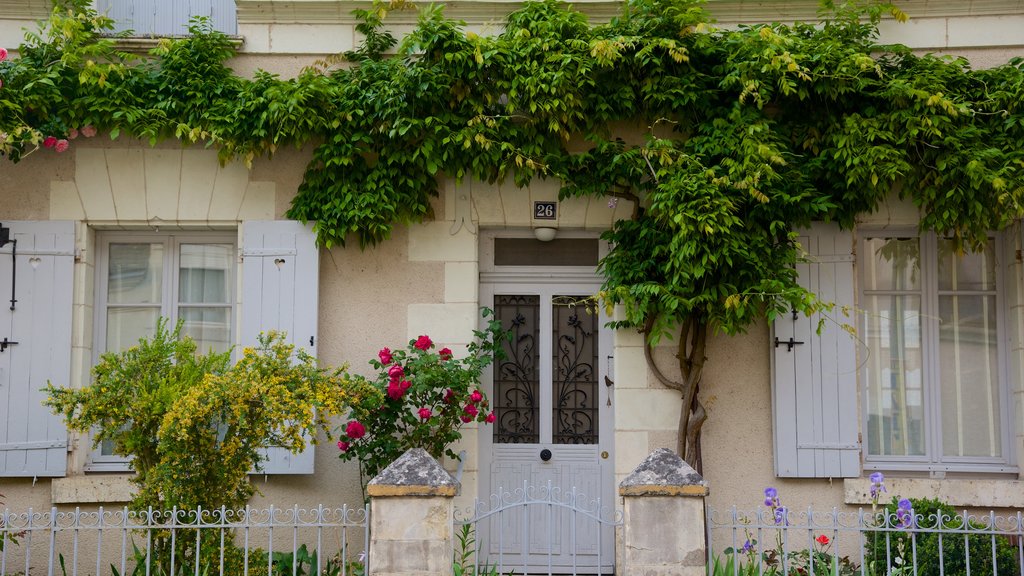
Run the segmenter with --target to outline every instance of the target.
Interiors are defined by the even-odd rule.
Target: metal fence
[[[486,500],[475,499],[473,507],[455,513],[455,527],[461,529],[456,546],[456,565],[473,574],[523,575],[536,574],[610,574],[614,572],[614,552],[615,528],[622,525],[622,512],[573,488],[564,490],[550,483],[540,486],[524,485],[511,491],[501,488]]]
[[[806,510],[795,513],[782,507],[742,512],[734,508],[724,512],[707,510],[708,574],[712,576],[1000,576],[1024,575],[1024,534],[1022,513],[998,515],[994,512],[981,514],[931,507],[916,511],[910,505],[852,512]]]
[[[0,576],[45,574],[110,576],[223,575],[361,576],[369,573],[363,552],[369,537],[369,507],[326,507],[321,505],[314,508],[257,508],[208,510],[132,511],[126,508],[60,511],[55,508],[42,512],[13,513],[7,510],[0,514]]]

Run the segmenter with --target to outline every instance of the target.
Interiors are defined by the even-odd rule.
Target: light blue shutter
[[[61,418],[42,405],[47,395],[41,389],[50,381],[57,385],[68,385],[70,381],[74,246],[74,223],[69,221],[25,222],[8,222],[3,224],[11,229],[11,236],[16,242],[15,283],[12,288],[12,254],[15,244],[8,244],[0,250],[0,341],[17,342],[8,345],[0,355],[0,477],[65,476],[67,461],[67,430]],[[12,289],[16,300],[11,311]]]
[[[800,243],[808,253],[810,262],[797,264],[801,284],[827,302],[834,302],[836,306],[818,332],[820,316],[786,315],[776,320],[773,327],[773,419],[776,475],[780,477],[856,477],[860,475],[859,458],[856,361],[856,339],[846,330],[854,320],[854,314],[844,315],[842,308],[852,311],[854,304],[854,263],[852,234],[831,224],[815,224],[811,229],[801,232]]]
[[[243,223],[241,329],[240,346],[256,346],[259,333],[273,330],[286,331],[289,341],[312,355],[316,354],[318,299],[318,250],[312,228],[297,221],[248,221]],[[271,474],[311,474],[314,470],[314,450],[311,444],[303,453],[294,454],[282,448],[271,448],[260,472]]]
[[[236,6],[234,0],[96,0],[97,11],[107,15],[115,21],[114,32],[131,31],[134,36],[147,37],[158,36],[182,36],[188,33],[188,25],[191,18],[198,16],[208,17],[214,29],[229,35],[236,35],[237,29]]]

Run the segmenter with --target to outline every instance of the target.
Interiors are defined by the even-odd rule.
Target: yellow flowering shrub
[[[123,352],[104,354],[93,370],[93,384],[78,390],[49,384],[47,405],[64,417],[70,429],[92,433],[94,446],[106,440],[112,440],[115,454],[131,457],[138,491],[131,507],[137,510],[153,509],[237,508],[243,506],[255,490],[248,478],[249,472],[260,468],[260,450],[276,445],[300,453],[321,429],[329,435],[328,420],[378,392],[366,383],[350,381],[342,372],[319,367],[314,357],[286,342],[283,333],[261,334],[258,347],[244,349],[241,359],[232,367],[229,353],[197,354],[196,343],[180,334],[181,324],[171,330],[162,319],[154,336]]]

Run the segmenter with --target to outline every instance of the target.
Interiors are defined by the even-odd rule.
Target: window
[[[865,468],[928,471],[935,475],[959,471],[1013,472],[1009,429],[1009,403],[1005,356],[1006,349],[999,247],[993,236],[981,252],[958,252],[952,240],[932,235],[887,235],[866,235],[860,245],[862,331],[866,352],[861,365],[865,389]]]
[[[168,234],[101,233],[98,239],[96,356],[105,351],[119,351],[134,345],[140,338],[154,334],[158,318],[165,317],[182,322],[182,333],[194,339],[200,351],[228,351],[233,344],[234,309],[236,277],[236,237],[235,233],[197,234],[179,232]],[[126,468],[124,458],[113,455],[112,444],[104,443],[93,455],[90,470],[122,470]]]

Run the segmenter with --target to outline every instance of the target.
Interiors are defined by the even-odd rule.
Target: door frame
[[[531,288],[546,292],[556,291],[566,295],[596,294],[602,284],[602,279],[594,266],[494,266],[494,238],[533,238],[532,232],[527,229],[514,230],[480,230],[479,265],[480,269],[479,300],[481,306],[492,306],[495,294],[530,293]],[[598,369],[598,401],[602,407],[598,428],[599,441],[594,450],[608,452],[607,458],[598,459],[601,470],[601,493],[591,497],[601,497],[601,506],[613,513],[617,506],[615,495],[615,434],[614,409],[608,403],[614,400],[613,390],[604,385],[603,375],[613,379],[614,373],[613,357],[616,332],[605,325],[610,319],[599,306],[598,333],[598,351],[600,365]],[[492,426],[480,426],[478,433],[478,458],[477,497],[484,503],[491,498],[491,465],[493,461],[491,450],[493,430]],[[599,232],[579,231],[558,231],[559,238],[599,238]],[[481,385],[489,394],[493,394],[492,367],[482,376]],[[541,352],[539,370],[551,370],[551,355]],[[598,258],[602,258],[608,251],[608,243],[598,239]],[[541,417],[541,434],[552,427],[547,414]],[[614,565],[614,538],[607,548],[610,563]],[[541,319],[550,318],[551,310],[541,310]]]

